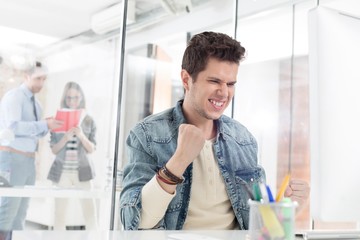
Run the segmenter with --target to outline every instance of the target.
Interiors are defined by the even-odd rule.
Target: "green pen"
[[[261,201],[262,197],[260,188],[258,184],[256,183],[254,183],[253,186],[254,199],[257,201]]]
[[[285,239],[293,239],[294,233],[294,206],[291,206],[294,204],[290,198],[285,197],[281,202],[284,206],[282,206],[282,211],[283,217],[282,224],[284,229],[285,235]]]

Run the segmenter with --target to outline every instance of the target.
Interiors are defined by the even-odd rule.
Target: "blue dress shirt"
[[[37,150],[38,140],[47,134],[48,130],[47,124],[45,120],[37,121],[34,112],[34,107],[31,98],[33,94],[24,83],[22,85],[7,92],[2,98],[0,104],[0,131],[5,130],[11,130],[15,137],[15,139],[10,142],[2,142],[1,145],[5,145],[24,152],[34,152]],[[36,112],[37,116],[42,116],[42,110],[39,103],[35,99]]]

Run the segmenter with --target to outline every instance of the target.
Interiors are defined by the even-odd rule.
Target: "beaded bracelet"
[[[175,182],[177,184],[183,183],[185,179],[183,178],[185,177],[182,177],[180,178],[175,175],[167,169],[165,165],[159,170],[159,171],[163,172],[167,178],[168,177],[172,182]]]

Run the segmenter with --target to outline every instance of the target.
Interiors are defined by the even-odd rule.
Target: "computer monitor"
[[[310,200],[311,217],[315,220],[338,222],[360,222],[360,96],[360,18],[323,7],[318,7],[309,11],[309,57],[310,79],[310,126],[311,178],[311,191]]]

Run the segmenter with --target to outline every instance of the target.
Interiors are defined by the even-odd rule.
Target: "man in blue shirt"
[[[0,104],[0,131],[2,138],[0,141],[0,176],[8,180],[11,186],[35,185],[35,153],[38,148],[38,140],[47,134],[49,130],[57,128],[61,126],[62,122],[50,117],[41,121],[42,110],[40,105],[33,96],[43,88],[46,78],[46,70],[38,61],[34,67],[26,72],[24,81],[20,86],[9,91],[2,97]],[[29,198],[20,198],[2,197],[0,200],[0,231],[4,231],[19,230],[23,229],[27,210],[29,202]]]

